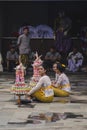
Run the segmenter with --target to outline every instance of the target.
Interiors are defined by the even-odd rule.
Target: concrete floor
[[[0,74],[0,130],[45,130],[71,130],[87,130],[87,73],[77,72],[79,73],[67,73],[68,76],[70,80],[72,88],[72,93],[69,98],[63,98],[55,97],[53,102],[51,103],[40,103],[38,102],[25,105],[21,105],[21,107],[18,107],[18,105],[16,105],[16,101],[17,97],[10,93],[10,89],[12,85],[14,82],[15,74],[13,73],[4,73]],[[39,115],[40,113],[44,114],[48,113],[49,111],[51,115],[53,113],[58,113],[63,115],[65,113],[69,113],[74,115],[75,116],[70,116],[67,118],[61,118],[55,122],[48,121],[44,119],[45,120],[34,120],[34,122],[33,123],[28,121],[28,116],[31,115]],[[31,72],[28,77],[28,74],[25,78],[26,83],[28,83],[31,75]],[[54,79],[54,74],[52,73],[48,73],[52,79],[53,77]],[[22,98],[24,98],[23,96]]]

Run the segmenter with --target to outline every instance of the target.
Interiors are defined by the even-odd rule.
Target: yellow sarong
[[[53,86],[49,86],[45,88],[43,87],[37,91],[33,94],[31,96],[36,98],[38,100],[45,103],[49,103],[53,101],[54,93],[52,87]]]
[[[68,85],[61,86],[57,88],[56,87],[52,87],[54,91],[54,96],[63,97],[67,97],[71,94],[70,93],[64,90],[62,90],[62,88],[69,87],[70,87],[70,84],[66,84]]]

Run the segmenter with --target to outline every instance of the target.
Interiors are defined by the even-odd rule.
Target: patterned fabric
[[[14,86],[13,84],[11,90],[12,93],[22,95],[28,93],[30,89],[26,83],[25,84],[24,78],[24,74],[25,68],[22,64],[22,63],[16,67],[16,78]]]

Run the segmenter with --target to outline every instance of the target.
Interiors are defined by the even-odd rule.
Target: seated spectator
[[[3,68],[2,63],[3,62],[1,52],[0,55],[0,72],[3,72]]]
[[[44,61],[47,66],[47,68],[52,68],[53,64],[57,61],[60,61],[61,60],[61,56],[56,50],[54,47],[51,47],[49,52],[46,53],[45,58],[44,60],[46,61]]]
[[[15,47],[13,45],[7,53],[6,60],[7,58],[7,70],[9,71],[13,71],[13,70],[16,66],[18,63],[19,56],[18,55],[16,51],[15,52]]]
[[[67,58],[68,62],[68,67],[69,71],[75,72],[80,70],[81,67],[83,62],[83,55],[76,49],[78,48],[73,48],[73,51],[69,53]]]

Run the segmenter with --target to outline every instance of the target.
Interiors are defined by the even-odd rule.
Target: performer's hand
[[[25,98],[30,100],[31,98],[31,96],[27,93],[25,96]]]
[[[31,100],[31,98],[28,94],[27,99],[30,100]]]
[[[55,86],[55,83],[53,82],[50,84],[53,86]]]

